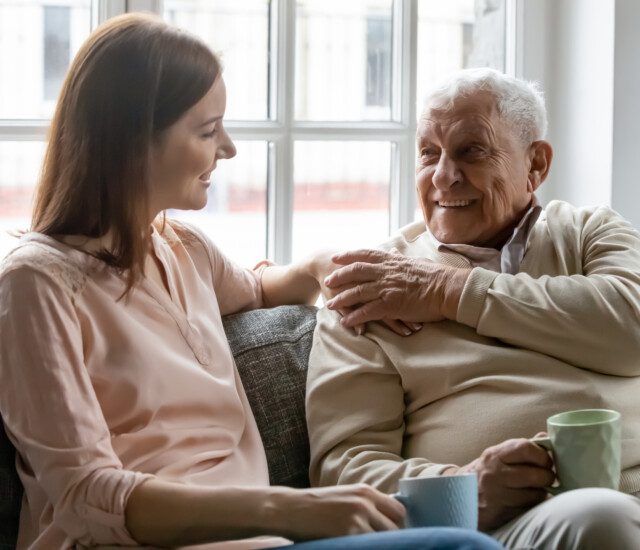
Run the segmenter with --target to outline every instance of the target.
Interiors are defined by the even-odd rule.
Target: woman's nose
[[[223,135],[221,144],[220,144],[216,153],[216,158],[227,159],[233,158],[236,155],[237,151],[235,146],[233,142],[227,132],[223,128]]]

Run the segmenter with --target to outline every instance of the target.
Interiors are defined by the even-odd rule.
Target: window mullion
[[[522,44],[523,39],[524,19],[522,0],[506,0],[506,4],[505,15],[506,19],[505,24],[505,72],[510,75],[515,77],[522,78],[523,72],[523,56],[524,54]]]
[[[124,11],[131,12],[139,11],[146,12],[151,12],[162,16],[164,4],[163,0],[126,0],[126,10]]]
[[[295,40],[295,0],[274,0],[276,8],[273,12],[275,19],[275,27],[277,47],[275,68],[276,90],[276,120],[282,131],[281,137],[274,141],[270,159],[273,163],[273,170],[270,169],[268,211],[268,256],[278,263],[287,263],[291,261],[292,253],[293,199],[294,186],[293,149],[294,86]]]
[[[400,121],[404,130],[404,135],[396,141],[392,149],[390,199],[390,233],[413,220],[415,207],[414,174],[415,155],[414,148],[414,139],[416,128],[416,85],[417,63],[417,21],[418,11],[417,0],[394,0],[394,69],[393,80],[396,84],[392,96],[394,104],[391,109],[396,119]]]
[[[92,3],[92,28],[93,28],[110,18],[121,14],[127,12],[127,4],[126,0],[96,0],[96,2]]]
[[[0,141],[42,141],[46,140],[48,130],[50,123],[48,120],[2,120],[0,123]]]

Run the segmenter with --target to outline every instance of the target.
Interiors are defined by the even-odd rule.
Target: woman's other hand
[[[172,547],[260,536],[279,536],[294,540],[306,540],[397,529],[404,525],[405,509],[399,502],[367,485],[350,485],[300,490],[287,487],[207,487],[150,479],[138,485],[131,494],[126,505],[126,525],[132,537],[141,545]]]
[[[405,509],[397,500],[367,485],[359,484],[333,487],[296,490],[285,488],[276,488],[265,503],[265,521],[275,528],[276,533],[295,541],[325,538],[399,529],[404,525]]]
[[[332,262],[332,257],[337,254],[337,251],[332,249],[324,249],[316,252],[306,258],[307,270],[310,276],[314,278],[317,284],[324,301],[331,299],[336,293],[330,289],[324,284],[324,280],[335,270],[342,266]]]

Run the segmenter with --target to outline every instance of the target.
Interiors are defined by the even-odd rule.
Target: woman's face
[[[173,125],[166,129],[151,147],[150,156],[150,194],[151,220],[161,211],[169,208],[189,210],[203,209],[207,202],[207,190],[210,185],[211,173],[215,170],[218,159],[229,159],[236,155],[236,149],[224,128],[222,120],[226,105],[226,90],[223,78],[219,76],[204,97],[181,116]]]

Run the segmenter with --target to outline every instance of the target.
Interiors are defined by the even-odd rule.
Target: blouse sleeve
[[[125,509],[128,497],[136,486],[154,476],[124,470],[110,444],[110,434],[83,360],[83,345],[80,328],[71,295],[46,274],[29,267],[21,266],[0,275],[0,410],[7,431],[24,461],[28,464],[53,506],[55,524],[77,542],[87,546],[102,544],[136,545],[125,525]]]
[[[241,267],[226,256],[213,241],[200,230],[191,225],[180,222],[183,226],[188,228],[198,239],[206,250],[211,267],[214,288],[222,316],[242,311],[253,310],[264,306],[262,291],[262,274],[267,265],[261,265],[254,270]]]

